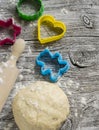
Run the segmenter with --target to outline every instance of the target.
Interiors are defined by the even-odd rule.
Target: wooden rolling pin
[[[2,62],[0,66],[0,113],[4,105],[11,90],[14,84],[19,73],[19,71],[17,67],[16,66],[16,62],[21,54],[24,50],[25,46],[25,43],[23,39],[17,39],[15,43],[12,48],[12,53],[10,59],[6,62]]]

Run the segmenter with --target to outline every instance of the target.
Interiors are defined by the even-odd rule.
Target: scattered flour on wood
[[[67,9],[63,8],[62,10],[61,8],[61,12],[64,14],[68,14],[69,13]]]
[[[87,104],[86,98],[85,97],[81,97],[81,103],[85,105]]]
[[[23,80],[24,76],[21,74],[20,73],[19,78],[20,81]]]
[[[3,79],[1,77],[0,79],[0,84],[4,83],[3,82]]]

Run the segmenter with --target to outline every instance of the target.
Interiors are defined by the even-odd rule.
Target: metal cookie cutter
[[[61,39],[64,35],[67,29],[66,30],[66,26],[63,22],[59,21],[56,21],[54,17],[50,15],[44,15],[43,17],[42,15],[38,21],[38,38],[41,44],[45,44],[46,43],[55,41]],[[49,27],[53,28],[53,31],[57,31],[57,34],[55,35],[50,34],[52,35],[44,38],[41,37],[41,33],[42,33],[44,33],[40,31],[42,30],[41,29],[42,24],[46,24],[47,27]],[[45,33],[46,33],[45,31],[44,34]]]
[[[0,41],[0,46],[6,44],[13,44],[15,42],[16,38],[16,36],[20,34],[21,32],[21,27],[18,26],[14,24],[14,20],[11,18],[6,21],[0,20],[0,28],[5,29],[11,29],[9,30],[13,31],[13,38],[11,38],[7,37],[1,40]]]
[[[44,76],[49,75],[51,83],[52,82],[56,82],[63,74],[69,70],[70,66],[67,60],[63,60],[61,54],[59,52],[55,52],[54,54],[51,53],[49,49],[46,49],[40,53],[37,57],[36,59],[36,63],[39,67],[40,65],[41,70],[41,74]]]
[[[42,3],[42,0],[30,0],[30,2],[35,2],[35,3],[38,7],[39,9],[33,14],[29,15],[23,12],[22,11],[20,8],[22,6],[23,2],[28,2],[29,4],[29,1],[27,0],[19,0],[18,4],[17,5],[17,11],[21,19],[22,18],[24,20],[30,21],[38,19],[42,14],[44,10],[44,7]],[[34,4],[33,6],[35,6]]]

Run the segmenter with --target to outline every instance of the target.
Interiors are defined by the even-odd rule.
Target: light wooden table
[[[58,81],[58,85],[62,88],[67,95],[69,99],[71,108],[71,112],[67,120],[63,126],[61,130],[99,130],[99,51],[99,0],[43,0],[45,8],[44,14],[49,14],[53,15],[57,19],[63,21],[67,26],[67,32],[64,38],[58,41],[42,46],[39,43],[37,39],[37,21],[33,22],[25,22],[19,18],[16,12],[16,0],[0,0],[0,19],[6,19],[12,17],[14,18],[16,23],[22,26],[22,33],[20,37],[26,40],[26,48],[24,52],[18,61],[17,65],[21,72],[9,97],[0,116],[0,130],[19,130],[15,124],[12,112],[11,105],[12,100],[16,92],[21,88],[34,81],[41,80],[47,80],[40,75],[37,67],[35,67],[35,58],[41,51],[47,47],[53,52],[58,51],[62,53],[63,58],[68,60],[71,66],[70,70]],[[5,47],[0,47],[0,62],[7,60],[10,54],[11,46]]]

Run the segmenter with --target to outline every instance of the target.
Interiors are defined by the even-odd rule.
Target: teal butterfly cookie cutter
[[[61,54],[59,52],[51,53],[49,49],[46,49],[40,53],[37,57],[36,60],[36,64],[40,67],[41,71],[40,71],[43,76],[49,75],[51,83],[52,82],[57,82],[60,77],[69,70],[70,66],[67,60],[63,60]]]

